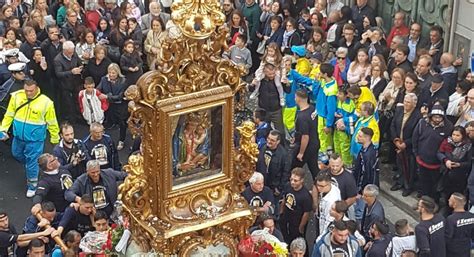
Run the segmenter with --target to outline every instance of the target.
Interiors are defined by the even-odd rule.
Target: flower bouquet
[[[257,230],[253,232],[251,236],[247,236],[240,241],[238,245],[239,256],[244,257],[259,257],[264,256],[275,257],[279,257],[288,256],[287,244],[279,241],[276,237],[270,234],[266,228],[262,230]]]
[[[80,247],[83,251],[83,256],[93,256],[97,257],[102,256],[119,256],[120,253],[125,253],[127,243],[130,237],[130,233],[127,228],[128,228],[128,221],[120,219],[121,222],[113,223],[108,231],[101,232],[93,231],[89,232],[82,238],[80,243]]]

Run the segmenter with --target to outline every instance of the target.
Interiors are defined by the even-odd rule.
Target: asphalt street
[[[26,198],[26,178],[23,166],[12,157],[9,142],[0,142],[0,210],[4,210],[8,213],[10,221],[15,227],[20,232],[28,215],[30,215],[30,209],[32,205],[31,199]],[[131,139],[128,135],[124,149],[119,152],[121,162],[125,163],[130,152],[129,147],[133,144]],[[75,125],[75,137],[81,139],[88,135],[88,126],[84,125]],[[105,131],[114,139],[118,139],[118,129]],[[47,141],[45,143],[44,152],[52,153],[53,146]]]

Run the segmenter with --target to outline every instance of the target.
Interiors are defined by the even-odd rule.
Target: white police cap
[[[4,55],[6,55],[4,56],[8,58],[11,57],[17,57],[19,56],[19,52],[20,52],[18,48],[12,48],[14,49],[10,49],[6,50]]]
[[[25,70],[26,64],[24,63],[19,62],[17,63],[11,64],[8,66],[8,70],[11,72],[20,72]]]

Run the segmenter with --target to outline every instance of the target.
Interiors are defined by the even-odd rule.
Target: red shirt
[[[387,38],[387,46],[390,47],[391,42],[393,38],[393,37],[397,36],[401,36],[405,37],[409,35],[410,30],[407,26],[403,25],[399,27],[393,27],[390,32],[390,33]]]

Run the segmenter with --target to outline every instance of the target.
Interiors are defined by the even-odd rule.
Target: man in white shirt
[[[388,246],[386,250],[386,257],[400,257],[403,251],[410,250],[417,252],[416,240],[413,229],[408,223],[407,219],[401,219],[395,222],[395,234]]]
[[[318,196],[319,201],[319,205],[315,206],[315,212],[319,219],[319,234],[322,234],[334,219],[330,214],[331,208],[333,204],[337,201],[341,199],[340,192],[339,188],[332,184],[332,179],[331,175],[327,172],[320,172],[317,176],[314,183],[316,190],[313,187],[313,199]],[[313,203],[318,203],[318,201],[313,200]]]

